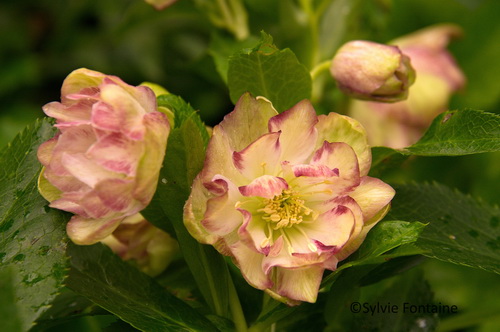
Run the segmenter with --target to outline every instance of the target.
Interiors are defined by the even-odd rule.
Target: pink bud
[[[415,78],[414,71],[407,56],[401,52],[398,47],[375,43],[368,41],[352,41],[343,45],[337,52],[332,61],[330,69],[332,75],[337,82],[339,89],[346,94],[354,98],[366,100],[371,100],[385,102],[392,102],[402,100],[406,98],[409,86],[413,83]]]

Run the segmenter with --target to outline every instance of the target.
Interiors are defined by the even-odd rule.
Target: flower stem
[[[230,309],[233,319],[235,326],[237,332],[247,332],[248,329],[245,317],[238,296],[237,292],[231,277],[229,275],[229,303]]]
[[[312,80],[315,80],[319,74],[329,69],[331,64],[331,60],[327,60],[325,61],[320,63],[313,68],[310,72],[310,73]]]

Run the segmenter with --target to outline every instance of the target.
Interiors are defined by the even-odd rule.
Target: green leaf
[[[192,108],[190,104],[185,101],[179,96],[172,94],[165,94],[157,97],[158,105],[169,108],[174,114],[175,122],[174,128],[180,128],[181,126],[186,120],[191,119],[198,129],[199,133],[200,134],[205,145],[208,143],[209,137],[208,133],[204,124],[198,115],[196,110]]]
[[[207,133],[205,129],[200,130],[200,120],[197,114],[187,108],[174,106],[175,119],[176,124],[169,137],[165,159],[160,175],[157,191],[150,205],[142,212],[144,216],[158,227],[168,231],[173,231],[176,238],[178,239],[181,251],[204,298],[213,313],[226,318],[230,317],[228,299],[229,272],[223,257],[212,247],[198,243],[189,233],[183,224],[183,207],[190,194],[191,186],[193,180],[203,167],[206,143],[203,132]],[[189,116],[180,115],[187,111]]]
[[[262,40],[254,49],[239,53],[232,56],[229,61],[228,76],[228,85],[231,99],[235,104],[241,96],[246,92],[250,92],[253,96],[263,96],[270,100],[275,108],[280,112],[290,108],[298,102],[304,99],[309,99],[311,95],[312,83],[310,75],[308,71],[297,59],[294,53],[289,49],[279,50],[272,42],[272,37],[262,32]]]
[[[392,202],[392,208],[387,217],[412,221],[417,220],[429,223],[422,233],[416,245],[424,251],[424,255],[445,261],[500,273],[500,209],[478,201],[457,191],[452,190],[442,185],[436,183],[432,184],[410,184],[393,186],[397,193]]]
[[[209,52],[213,59],[217,70],[224,82],[227,84],[227,79],[229,63],[229,58],[235,53],[242,49],[249,48],[253,46],[258,42],[258,38],[251,36],[243,41],[239,41],[232,38],[226,37],[219,33],[213,33],[211,37],[210,47]]]
[[[59,211],[48,208],[48,202],[41,197],[37,189],[37,179],[42,167],[37,159],[37,149],[40,144],[53,137],[55,130],[47,120],[42,120],[29,127],[15,138],[13,142],[3,149],[0,154],[0,275],[4,276],[1,287],[6,287],[5,300],[9,296],[14,297],[14,301],[0,301],[0,314],[11,313],[6,317],[0,317],[1,324],[15,324],[23,330],[28,330],[33,323],[49,306],[63,285],[68,264],[65,255],[67,240],[65,229],[66,214]]]
[[[410,154],[426,156],[449,156],[464,155],[478,153],[500,151],[500,115],[476,110],[467,109],[459,111],[447,111],[436,117],[424,136],[415,144],[407,148]]]
[[[323,279],[322,287],[327,287],[331,285],[337,277],[340,272],[347,268],[364,265],[381,264],[398,257],[414,255],[422,253],[422,249],[416,248],[412,246],[403,246],[415,242],[418,238],[425,226],[424,224],[417,222],[395,221],[383,221],[376,225],[368,234],[366,238],[358,250],[353,254],[332,273]]]
[[[421,306],[433,305],[433,297],[431,289],[420,270],[413,270],[389,280],[381,285],[377,284],[372,286],[379,295],[373,296],[369,296],[369,292],[364,289],[359,303],[362,307],[356,307],[351,304],[351,310],[361,309],[360,313],[353,313],[351,321],[353,325],[347,330],[358,331],[392,331],[396,332],[403,331],[433,331],[437,325],[437,317],[431,310],[423,309],[417,309]],[[372,311],[367,310],[367,306],[372,307]]]
[[[372,166],[370,172],[371,176],[379,177],[384,171],[398,166],[411,155],[420,156],[454,156],[474,154],[479,153],[500,151],[500,116],[496,114],[475,110],[466,109],[459,111],[447,111],[436,117],[422,138],[415,144],[405,149],[397,150],[386,147],[372,147]]]
[[[74,291],[88,298],[105,309],[114,314],[124,321],[143,331],[218,331],[215,327],[204,317],[188,305],[171,294],[152,279],[123,261],[108,248],[101,244],[90,246],[79,246],[71,244],[68,247],[68,254],[71,258],[71,268],[67,282],[68,287]]]

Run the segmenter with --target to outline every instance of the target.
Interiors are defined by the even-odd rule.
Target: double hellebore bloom
[[[125,218],[114,232],[103,240],[101,241],[109,246],[112,250],[124,260],[132,262],[135,265],[143,272],[151,276],[157,276],[167,268],[178,250],[178,244],[170,235],[157,228],[147,221],[139,212],[138,214]]]
[[[92,244],[103,239],[112,233],[124,218],[134,215],[148,205],[155,191],[170,129],[167,117],[157,110],[156,97],[150,88],[143,86],[134,87],[127,84],[117,77],[107,75],[86,69],[79,69],[72,72],[64,81],[61,92],[61,102],[51,102],[42,108],[47,115],[56,119],[56,126],[59,130],[55,137],[42,144],[38,150],[38,158],[44,167],[39,179],[39,191],[50,203],[51,207],[75,213],[67,225],[67,232],[72,241],[78,244]]]
[[[451,95],[465,86],[465,77],[446,48],[451,39],[461,34],[461,29],[457,26],[449,24],[443,24],[430,27],[392,41],[391,44],[397,45],[402,51],[410,57],[412,65],[416,72],[416,81],[410,89],[407,100],[391,104],[372,102],[352,101],[350,108],[350,115],[359,120],[367,129],[370,145],[384,145],[394,148],[403,148],[416,142],[437,115],[447,109]]]
[[[340,90],[346,94],[354,98],[366,100],[372,100],[384,102],[392,102],[402,100],[406,98],[408,93],[408,89],[413,83],[415,79],[414,71],[410,63],[410,59],[397,47],[368,41],[352,41],[345,44],[338,50],[331,63],[330,71]]]
[[[368,232],[387,212],[394,190],[382,181],[367,176],[371,162],[371,153],[362,127],[353,119],[334,113],[317,116],[310,102],[305,100],[279,115],[268,101],[263,98],[254,99],[246,93],[238,102],[234,111],[227,115],[221,123],[213,128],[213,135],[209,143],[204,168],[194,180],[191,194],[185,206],[184,221],[189,231],[198,241],[212,245],[221,253],[232,257],[246,279],[250,284],[289,304],[296,304],[300,301],[315,302],[324,269],[334,270],[340,260],[344,259],[358,248]]]

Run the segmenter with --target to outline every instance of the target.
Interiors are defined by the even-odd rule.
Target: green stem
[[[247,332],[248,329],[245,317],[233,282],[229,275],[229,303],[230,309],[233,319],[235,326],[237,332]]]
[[[325,61],[320,63],[315,66],[310,72],[311,77],[313,81],[317,78],[320,73],[329,69],[331,64],[331,60],[327,60]]]

